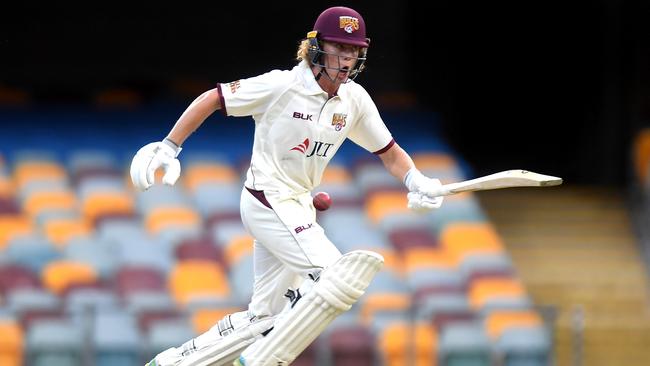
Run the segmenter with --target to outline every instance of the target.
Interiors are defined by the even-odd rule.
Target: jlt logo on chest
[[[289,150],[292,151],[297,151],[304,154],[308,151],[311,144],[311,151],[305,155],[307,157],[317,156],[322,157],[327,157],[328,150],[335,144],[320,141],[316,141],[312,144],[307,137],[303,142],[294,147]]]

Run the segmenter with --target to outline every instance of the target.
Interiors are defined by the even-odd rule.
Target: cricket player
[[[426,177],[418,171],[409,155],[395,142],[367,91],[353,80],[363,71],[370,40],[366,36],[366,24],[358,11],[345,7],[332,7],[323,11],[297,50],[298,64],[290,70],[274,70],[259,76],[223,83],[201,95],[190,104],[164,139],[142,147],[133,158],[130,172],[134,186],[145,192],[154,182],[154,172],[159,168],[164,169],[163,183],[173,186],[180,174],[180,164],[177,157],[185,140],[214,112],[220,110],[228,116],[252,116],[255,122],[254,144],[250,165],[241,195],[241,218],[246,229],[254,238],[254,292],[247,310],[226,316],[205,333],[178,347],[171,348],[157,355],[148,365],[198,366],[239,364],[246,365],[288,365],[315,339],[334,318],[351,307],[361,295],[383,263],[383,257],[367,250],[342,254],[328,238],[317,221],[310,191],[319,185],[324,170],[346,138],[379,157],[387,170],[408,187],[408,207],[419,212],[439,208],[444,198],[431,195],[440,184],[439,180]]]

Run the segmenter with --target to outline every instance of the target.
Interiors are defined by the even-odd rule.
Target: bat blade
[[[463,192],[487,190],[517,187],[543,187],[560,185],[563,181],[562,178],[537,173],[525,170],[514,169],[500,172],[485,176],[461,182],[446,184],[440,187],[439,195],[449,195]]]

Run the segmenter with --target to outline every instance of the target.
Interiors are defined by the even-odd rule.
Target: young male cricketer
[[[322,12],[297,50],[298,65],[289,70],[275,70],[258,76],[222,84],[202,94],[189,105],[163,141],[148,144],[136,152],[131,165],[131,178],[136,188],[145,191],[154,183],[154,171],[159,168],[164,168],[163,184],[174,185],[180,174],[179,154],[183,143],[213,112],[220,110],[231,116],[252,116],[256,124],[252,156],[241,196],[241,215],[244,226],[254,238],[254,292],[247,310],[226,316],[208,331],[178,347],[171,348],[157,355],[148,365],[201,366],[234,364],[249,365],[288,365],[325,329],[334,318],[351,307],[362,294],[384,262],[380,254],[368,251],[354,251],[342,255],[316,221],[311,192],[320,182],[324,169],[346,138],[379,156],[387,170],[408,187],[408,207],[417,211],[426,211],[440,207],[444,198],[432,195],[440,184],[439,180],[426,177],[417,170],[410,156],[395,142],[367,91],[353,80],[363,69],[369,44],[364,20],[358,12],[346,7],[331,7]]]

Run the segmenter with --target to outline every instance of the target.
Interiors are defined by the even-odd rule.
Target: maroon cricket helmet
[[[348,44],[368,48],[370,39],[366,38],[366,29],[365,22],[360,14],[356,11],[347,7],[338,6],[326,9],[320,14],[315,23],[314,30],[318,32],[318,38],[322,40],[345,44]]]

